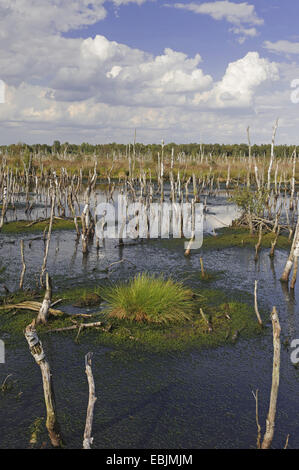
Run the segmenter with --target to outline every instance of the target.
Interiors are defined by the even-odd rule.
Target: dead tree
[[[6,185],[5,187],[4,185],[3,191],[2,208],[0,220],[0,231],[3,227],[5,218],[8,206],[7,189]]]
[[[298,257],[299,256],[295,255],[294,264],[293,274],[290,286],[291,289],[294,289],[295,287],[297,277],[298,267]]]
[[[51,237],[53,223],[55,206],[56,197],[54,193],[51,199],[51,211],[49,225],[46,243],[43,261],[40,278],[40,283],[42,287],[43,285],[43,276],[45,272],[47,264],[47,260],[48,256],[49,248]]]
[[[45,296],[38,314],[37,319],[37,324],[41,323],[46,324],[48,320],[49,312],[51,305],[52,290],[51,279],[48,273],[46,273],[46,289]]]
[[[281,331],[278,314],[276,308],[274,306],[271,314],[273,333],[273,346],[274,350],[273,357],[273,361],[272,382],[270,400],[269,409],[266,421],[266,430],[263,441],[261,445],[261,449],[269,449],[271,445],[274,436],[275,422],[276,411],[278,392],[279,388],[280,370],[280,351],[281,347],[280,340],[280,333]]]
[[[285,266],[281,279],[282,282],[288,282],[289,280],[290,273],[292,269],[295,256],[298,256],[299,247],[299,210],[298,213],[296,228],[291,248],[288,259]]]
[[[36,362],[39,366],[41,370],[43,384],[44,396],[47,414],[46,425],[52,445],[55,447],[61,447],[62,441],[60,434],[60,430],[56,415],[55,397],[53,388],[52,377],[49,364],[46,358],[41,341],[39,339],[35,327],[35,319],[31,324],[27,326],[25,333],[25,337],[28,343],[30,351]]]
[[[275,138],[278,126],[278,119],[277,119],[273,129],[272,139],[271,146],[271,152],[270,161],[268,169],[268,180],[267,187],[268,191],[270,191],[271,183],[271,172],[274,160],[274,150]]]
[[[280,232],[280,226],[278,226],[276,234],[274,241],[271,241],[271,249],[269,254],[270,258],[273,258],[275,253],[275,250],[277,243]]]
[[[85,449],[89,449],[94,439],[91,437],[93,420],[94,406],[97,399],[95,396],[95,385],[91,366],[92,364],[92,353],[88,353],[85,357],[85,370],[87,377],[89,388],[89,398],[87,412],[86,422],[84,434],[83,447]]]
[[[257,261],[259,256],[259,252],[261,247],[262,239],[262,223],[260,223],[259,230],[259,236],[257,244],[255,246],[256,251],[255,256],[255,261]]]

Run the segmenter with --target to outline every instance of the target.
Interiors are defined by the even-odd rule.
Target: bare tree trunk
[[[291,282],[290,288],[293,289],[295,288],[296,281],[298,269],[298,256],[295,256],[294,265],[293,276]]]
[[[275,138],[278,126],[278,118],[274,126],[273,131],[271,147],[271,154],[269,166],[268,171],[268,180],[267,187],[268,191],[270,191],[271,183],[271,172],[274,160],[274,150]]]
[[[41,343],[37,335],[35,328],[35,320],[32,324],[28,325],[25,332],[25,337],[29,345],[30,351],[41,370],[43,384],[44,396],[47,414],[46,426],[48,431],[51,442],[54,447],[60,447],[62,443],[59,426],[56,416],[55,398],[54,393],[50,368],[49,364],[47,360]]]
[[[6,214],[8,205],[8,195],[7,197],[8,190],[6,185],[4,185],[3,192],[2,204],[2,208],[0,220],[0,232],[3,227]],[[7,177],[8,179],[8,176]]]
[[[56,197],[55,195],[52,195],[51,202],[51,211],[49,225],[45,250],[42,268],[40,278],[40,283],[43,287],[43,276],[45,272],[47,264],[47,260],[48,256],[49,248],[51,237],[53,221]]]
[[[48,273],[46,273],[46,289],[45,296],[38,314],[37,319],[37,324],[41,323],[46,324],[48,320],[49,312],[49,311],[51,304],[52,290],[51,279]]]
[[[93,418],[94,406],[97,399],[95,396],[95,387],[94,380],[91,367],[92,363],[92,353],[88,353],[85,357],[86,372],[89,388],[89,400],[88,404],[86,422],[84,434],[83,447],[85,449],[90,449],[93,439],[91,436],[92,430]]]
[[[247,187],[250,188],[250,182],[251,172],[252,164],[251,149],[250,132],[250,128],[248,125],[247,132],[248,141],[249,153],[248,165],[247,176]]]
[[[294,258],[295,256],[299,249],[299,212],[298,214],[297,223],[292,245],[289,256],[284,269],[281,279],[282,282],[288,282],[289,280],[290,273],[293,266]]]
[[[185,256],[189,256],[191,251],[193,242],[194,242],[195,236],[195,199],[192,200],[191,225],[191,238],[188,244],[184,254]]]
[[[273,258],[275,253],[275,250],[277,243],[280,232],[280,226],[278,226],[276,236],[274,241],[272,242],[271,240],[271,249],[269,254],[270,258]]]
[[[274,346],[273,360],[272,383],[270,400],[269,409],[266,421],[266,430],[263,441],[261,447],[263,449],[269,449],[271,445],[274,436],[275,422],[277,399],[278,395],[280,372],[280,351],[281,347],[280,342],[280,333],[281,331],[278,314],[276,308],[274,306],[271,314],[273,331],[273,348]]]

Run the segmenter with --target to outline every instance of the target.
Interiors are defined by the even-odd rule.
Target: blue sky
[[[283,6],[281,0],[255,0],[247,3],[254,5],[258,15],[265,20],[265,24],[259,29],[259,35],[241,45],[235,39],[230,32],[226,21],[215,21],[212,17],[205,15],[199,15],[192,12],[164,7],[168,3],[175,3],[177,2],[158,1],[149,1],[141,5],[133,4],[123,5],[117,8],[112,4],[107,3],[106,8],[108,13],[106,18],[88,27],[66,33],[64,37],[81,37],[86,38],[100,34],[105,36],[110,40],[126,44],[134,48],[138,48],[157,55],[162,54],[166,46],[193,56],[199,52],[203,58],[207,72],[217,74],[219,80],[225,71],[228,61],[238,60],[241,56],[246,54],[250,47],[269,57],[263,47],[263,40],[275,41],[279,36],[292,40],[297,29],[299,9],[294,0],[284,0]],[[183,0],[179,3],[188,4],[193,3]],[[233,3],[245,3],[240,0]],[[299,39],[299,31],[296,39]],[[193,2],[199,4],[204,2]]]
[[[277,138],[279,143],[299,144],[299,105],[291,99],[291,82],[299,77],[299,35],[297,31],[298,5],[294,0],[254,0],[250,1],[222,0],[212,1],[126,0],[45,0],[39,3],[35,0],[0,0],[0,78],[5,84],[5,102],[0,105],[0,137],[2,143],[25,142],[52,142],[57,139],[72,142],[131,142],[136,128],[138,140],[147,143],[165,141],[188,142],[193,141],[235,143],[246,141],[246,128],[250,124],[253,142],[269,142],[274,121],[278,116],[280,123]]]

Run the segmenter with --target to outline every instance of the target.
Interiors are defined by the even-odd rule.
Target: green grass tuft
[[[192,291],[181,284],[170,279],[165,280],[162,276],[156,277],[144,273],[135,277],[131,281],[114,286],[104,288],[101,293],[102,299],[108,303],[106,310],[110,317],[114,317],[120,319],[126,319],[132,321],[162,324],[174,323],[189,320],[194,309],[194,303],[192,299]]]

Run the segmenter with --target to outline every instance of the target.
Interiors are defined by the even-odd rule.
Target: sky
[[[274,122],[279,118],[277,144],[299,145],[299,35],[297,23],[299,12],[299,3],[293,0],[218,0],[214,1],[180,0],[12,0],[0,0],[0,144],[25,143],[51,143],[55,140],[79,144],[83,142],[98,143],[118,142],[126,144],[132,142],[136,128],[137,141],[145,143],[175,142],[232,143],[246,142],[246,130],[249,125],[252,143],[270,143]]]

